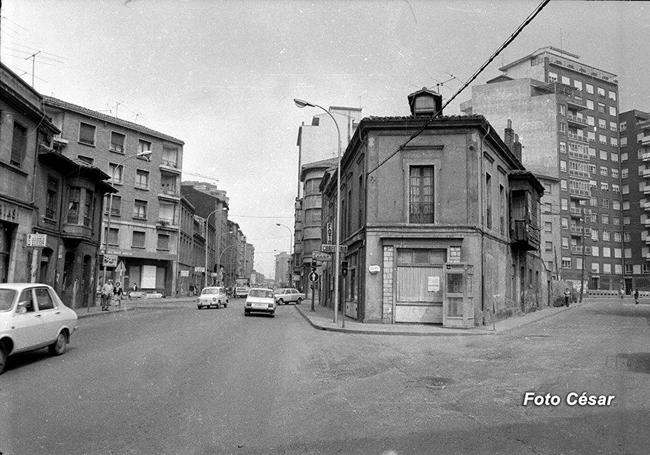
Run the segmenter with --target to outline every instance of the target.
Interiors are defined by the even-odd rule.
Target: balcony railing
[[[586,127],[587,123],[585,119],[581,116],[571,115],[573,114],[567,114],[567,120],[571,123],[576,124],[582,127]]]
[[[640,155],[640,159],[643,161],[650,161],[650,151],[646,152],[645,152]]]
[[[650,185],[644,185],[646,186],[642,187],[642,190],[644,194],[650,194]]]
[[[584,161],[590,161],[590,155],[587,153],[582,153],[574,151],[569,150],[569,157]]]
[[[582,111],[582,109],[586,109],[586,104],[584,100],[582,98],[568,97],[567,102],[568,105],[580,108]]]
[[[587,171],[585,171],[577,169],[569,169],[569,174],[574,177],[589,179],[591,174]]]
[[[178,161],[174,160],[162,158],[161,162],[162,164],[163,165],[174,168],[176,168],[178,167],[177,162]]]
[[[568,138],[571,140],[583,143],[588,143],[588,141],[586,137],[574,133],[568,132],[570,133],[567,133]]]
[[[580,226],[571,226],[570,229],[572,235],[576,235],[580,236],[584,235],[587,236],[591,236],[591,229],[589,228],[584,228],[584,234],[583,232],[583,228]]]
[[[581,217],[582,215],[582,208],[578,207],[570,207],[570,215],[576,217]]]
[[[535,250],[539,249],[540,241],[540,236],[539,229],[526,220],[514,220],[514,230],[512,233],[512,241],[517,245],[527,250]]]
[[[571,253],[574,254],[582,255],[583,253],[583,247],[580,245],[572,245],[571,248]],[[584,255],[587,256],[591,254],[591,250],[590,247],[584,247]]]
[[[575,196],[582,198],[590,198],[591,194],[590,190],[575,188],[569,188],[569,191],[570,195]]]

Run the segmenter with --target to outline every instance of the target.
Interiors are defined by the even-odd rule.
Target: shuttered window
[[[79,142],[85,144],[90,145],[94,145],[95,141],[95,126],[81,122],[80,125],[79,138]]]

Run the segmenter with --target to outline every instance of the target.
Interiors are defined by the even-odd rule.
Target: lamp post
[[[288,274],[288,285],[291,286],[293,281],[292,282],[291,276],[292,278],[293,264],[292,248],[293,246],[293,232],[290,227],[284,224],[278,223],[276,223],[276,226],[287,228],[290,233],[290,243],[289,254],[290,260]]]
[[[105,257],[108,252],[108,237],[110,232],[111,218],[112,207],[113,197],[113,193],[110,193],[109,198],[109,204],[108,209],[105,236],[104,254],[103,265],[103,272],[102,285],[106,284],[106,262]],[[130,155],[124,158],[118,163],[116,164],[111,173],[110,185],[113,186],[114,184],[115,174],[118,168],[122,166],[124,162],[131,158],[138,157],[146,157],[152,154],[152,150],[146,150],[133,155]]]
[[[223,249],[219,256],[218,262],[219,266],[221,263],[221,259],[223,255],[227,250],[236,246],[238,245],[234,244],[232,245],[230,245]]]
[[[335,270],[334,309],[333,322],[337,324],[337,317],[339,305],[339,278],[340,256],[340,227],[341,185],[340,179],[341,155],[341,137],[339,125],[331,113],[326,109],[319,105],[313,104],[303,100],[297,99],[293,99],[296,106],[300,108],[309,107],[314,107],[322,110],[330,117],[336,126],[337,134],[337,147],[338,151],[337,166],[337,192],[336,215],[336,235],[335,258]]]
[[[222,208],[218,208],[214,210],[208,214],[205,220],[204,228],[205,248],[205,261],[204,266],[205,264],[204,270],[205,268],[204,274],[205,272],[204,279],[204,287],[207,287],[208,275],[208,245],[209,247],[208,240],[208,225],[209,217],[214,214],[222,210],[227,210],[223,206]]]

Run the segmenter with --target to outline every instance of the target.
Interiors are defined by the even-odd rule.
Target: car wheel
[[[224,306],[222,307],[227,308],[228,304],[227,302],[222,305]]]
[[[0,345],[0,373],[1,375],[4,371],[6,366],[7,358],[8,356],[4,347]]]
[[[295,302],[299,305],[301,304],[302,300],[302,298],[298,298],[297,302]]]
[[[246,317],[250,315],[251,314],[247,311],[246,310],[244,314]]]
[[[49,352],[54,355],[61,355],[66,352],[67,342],[67,336],[63,333],[59,333],[57,338],[55,342],[48,346]]]
[[[279,305],[283,305],[284,303],[283,299],[279,299],[278,302]]]
[[[271,315],[271,317],[275,317],[275,312],[272,312]]]
[[[197,305],[197,307],[200,311],[203,307],[201,305]]]

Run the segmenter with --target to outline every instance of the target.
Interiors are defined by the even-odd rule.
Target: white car
[[[217,309],[221,307],[227,307],[229,302],[227,295],[226,288],[224,287],[207,287],[202,290],[200,295],[197,300],[197,307],[199,310],[205,307],[209,308],[212,307],[216,307]]]
[[[305,297],[305,294],[300,292],[294,288],[281,288],[275,291],[274,295],[276,302],[280,305],[289,303],[293,302],[299,305]]]
[[[65,306],[54,290],[49,285],[32,283],[5,283],[0,285],[0,374],[4,371],[8,356],[13,354],[42,348],[47,346],[51,354],[60,355],[64,353],[71,336],[77,328],[77,315],[73,310]]]
[[[245,316],[248,316],[252,313],[260,313],[269,314],[274,317],[275,313],[275,310],[277,306],[273,294],[273,290],[266,288],[251,288],[248,293],[245,304],[244,311]]]

